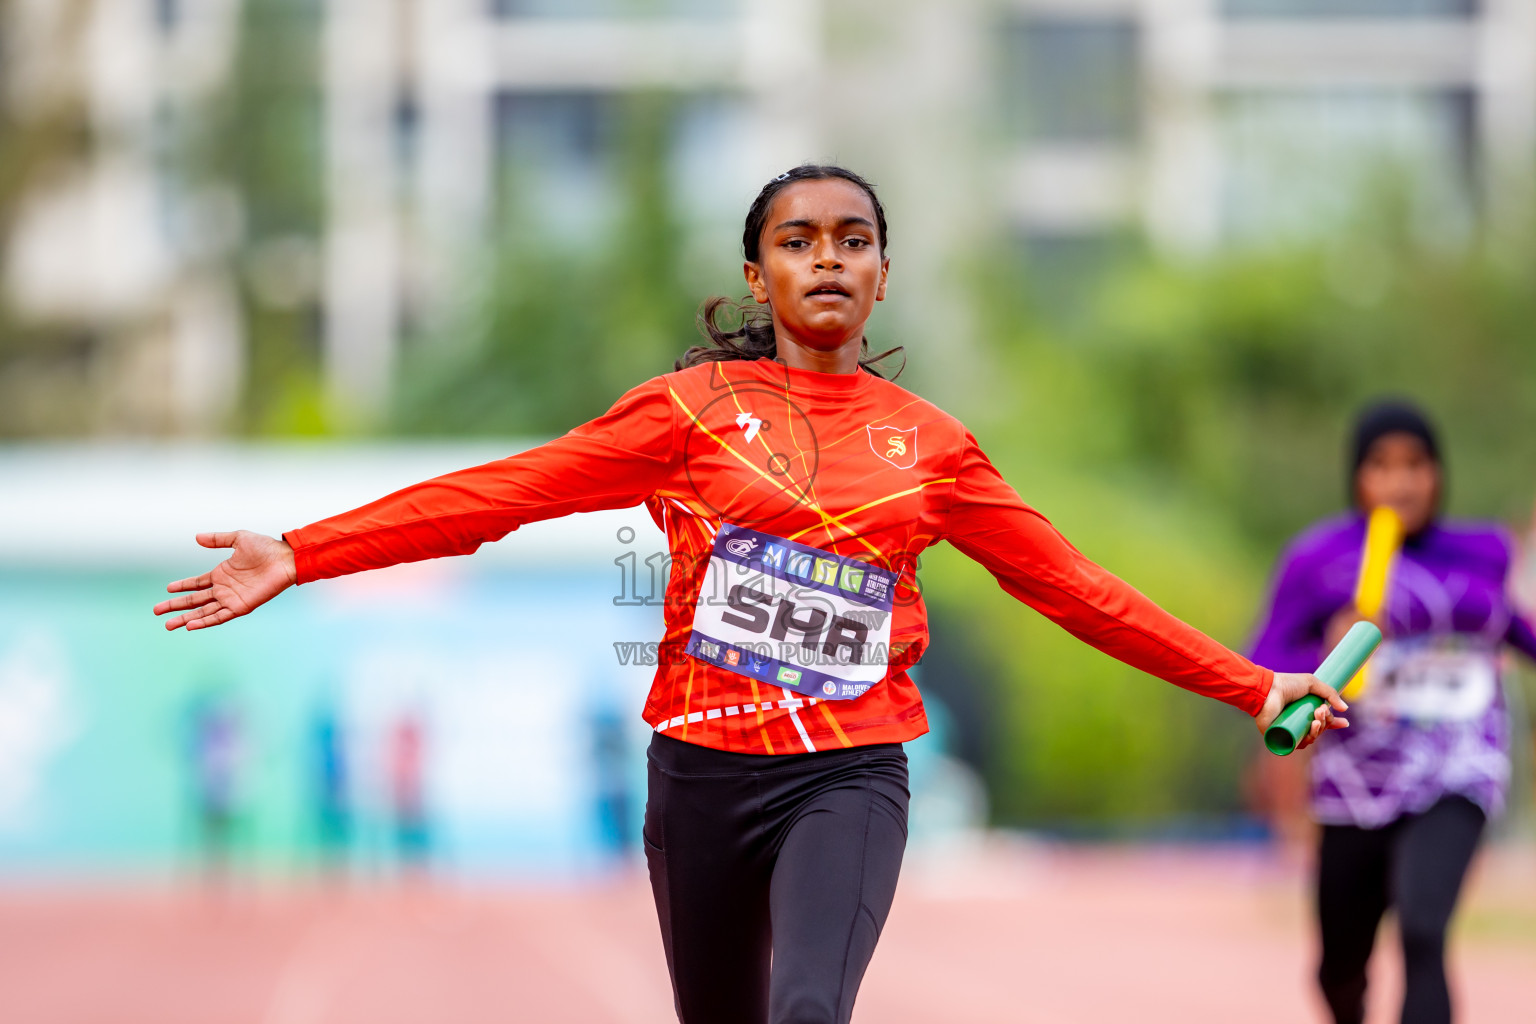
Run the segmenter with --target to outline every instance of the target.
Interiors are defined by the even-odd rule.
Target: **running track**
[[[216,898],[194,891],[0,886],[0,1018],[22,1024],[401,1024],[405,1022],[579,1022],[583,1024],[662,1024],[673,1021],[661,950],[643,878],[633,874],[584,887],[451,890],[445,888],[243,891]],[[854,1014],[864,1024],[1027,1022],[1046,1024],[1230,1022],[1261,1024],[1321,1020],[1307,983],[1312,955],[1300,871],[1259,852],[1174,849],[1090,850],[997,842],[909,858],[900,893]],[[1536,1002],[1536,849],[1506,846],[1479,864],[1457,939],[1454,970],[1462,1022],[1528,1021]],[[1398,976],[1394,956],[1381,957],[1371,1021],[1386,1024]]]

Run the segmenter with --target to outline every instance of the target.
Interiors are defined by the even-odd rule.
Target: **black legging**
[[[908,802],[906,753],[896,743],[825,752],[772,756],[721,752],[656,734],[649,750],[649,790],[643,836],[679,1020],[690,1024],[845,1024],[892,902],[905,844]]]
[[[1446,1024],[1452,1016],[1444,965],[1445,934],[1466,871],[1486,821],[1481,808],[1462,797],[1446,797],[1421,814],[1405,816],[1380,829],[1324,826],[1319,859],[1318,906],[1323,948],[1318,980],[1337,1024],[1358,1024],[1364,1017],[1365,972],[1380,919],[1389,905],[1395,908],[1404,952],[1406,985],[1401,1020],[1405,1024]]]

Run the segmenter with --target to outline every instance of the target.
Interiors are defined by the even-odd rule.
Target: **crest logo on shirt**
[[[912,469],[917,460],[916,427],[903,428],[886,425],[867,425],[866,429],[871,449],[876,455],[900,469]]]

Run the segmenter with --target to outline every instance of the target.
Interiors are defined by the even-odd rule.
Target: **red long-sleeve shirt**
[[[928,730],[921,699],[905,669],[919,660],[927,643],[926,611],[913,574],[919,552],[944,539],[989,569],[1005,590],[1096,648],[1161,678],[1256,714],[1269,691],[1273,675],[1168,614],[1130,586],[1084,557],[1002,479],[961,422],[898,386],[867,373],[824,374],[759,360],[705,364],[654,378],[628,392],[604,415],[536,449],[405,488],[366,506],[284,534],[295,551],[299,583],[421,559],[469,553],[527,523],[573,513],[645,505],[668,536],[672,559],[659,664],[643,714],[649,724],[677,738],[728,751],[780,753],[914,739]],[[899,574],[891,620],[890,667],[883,680],[855,700],[824,701],[802,696],[683,653],[714,539],[725,522],[885,567]]]

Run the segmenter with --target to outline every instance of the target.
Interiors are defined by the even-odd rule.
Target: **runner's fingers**
[[[213,610],[209,610],[203,616],[188,623],[187,627],[188,631],[219,625],[235,617],[234,612],[227,608],[214,604]]]
[[[211,586],[211,572],[196,577],[192,577],[170,583],[167,587],[167,592],[176,593],[189,590],[202,589]]]
[[[231,532],[214,532],[200,533],[196,535],[197,543],[204,547],[217,549],[234,547],[238,531]]]
[[[1347,710],[1348,706],[1335,688],[1312,676],[1309,688],[1309,692],[1323,698],[1326,703],[1324,706],[1329,707],[1334,710],[1343,711]]]
[[[196,624],[206,618],[215,615],[222,606],[215,602],[211,602],[187,611],[166,622],[166,630],[173,630],[184,626],[189,630],[197,628]]]
[[[157,616],[172,611],[182,611],[200,607],[214,600],[211,590],[205,589],[161,602],[155,606],[154,611]]]

